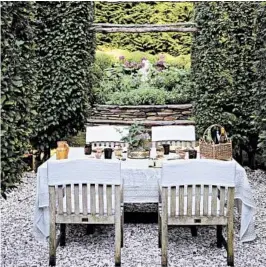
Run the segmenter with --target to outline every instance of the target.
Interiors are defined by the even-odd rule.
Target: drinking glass
[[[112,158],[112,154],[113,150],[112,148],[105,148],[104,151],[104,158],[107,159],[111,159]]]

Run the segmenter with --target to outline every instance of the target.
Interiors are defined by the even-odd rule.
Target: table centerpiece
[[[150,154],[151,140],[150,136],[145,127],[136,122],[129,127],[128,128],[128,133],[127,135],[122,137],[121,141],[128,143],[127,157],[129,158],[136,159],[142,159],[149,158]]]

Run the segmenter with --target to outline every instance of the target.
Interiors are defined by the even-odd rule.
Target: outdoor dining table
[[[161,173],[161,168],[149,168],[150,159],[126,159],[125,161],[121,161],[121,176],[123,180],[124,194],[124,203],[158,203],[158,184],[160,183]],[[253,241],[256,237],[254,226],[255,203],[252,194],[251,188],[248,181],[245,169],[237,163],[236,165],[235,184],[235,198],[242,202],[240,237],[240,241],[244,242]],[[47,161],[38,168],[37,175],[37,191],[35,207],[34,222],[34,232],[37,239],[44,240],[49,236],[49,198],[47,178]],[[84,154],[84,148],[70,148],[68,159],[75,159],[88,158],[88,156]],[[56,160],[56,156],[54,154],[48,161],[52,161]],[[119,159],[113,158],[112,160],[117,160]]]

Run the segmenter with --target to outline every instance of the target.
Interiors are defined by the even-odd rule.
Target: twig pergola
[[[196,32],[197,30],[196,24],[187,22],[188,23],[184,23],[162,24],[116,24],[100,23],[96,23],[92,25],[92,29],[99,33],[131,33],[162,32]]]

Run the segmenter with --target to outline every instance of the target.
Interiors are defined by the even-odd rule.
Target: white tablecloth
[[[161,173],[161,169],[149,168],[149,160],[133,160],[127,159],[126,161],[122,161],[121,168],[121,173],[124,184],[124,203],[158,203],[158,181],[160,181]],[[237,164],[235,180],[235,198],[242,200],[241,228],[240,231],[240,241],[245,242],[251,241],[256,238],[254,226],[254,222],[255,204],[253,198],[251,189],[244,168]],[[37,239],[41,240],[45,240],[49,235],[49,197],[47,179],[47,161],[38,168],[37,177],[37,190],[34,219],[34,232]],[[86,158],[83,148],[70,148],[69,159],[73,158]],[[56,160],[54,155],[48,160]]]

